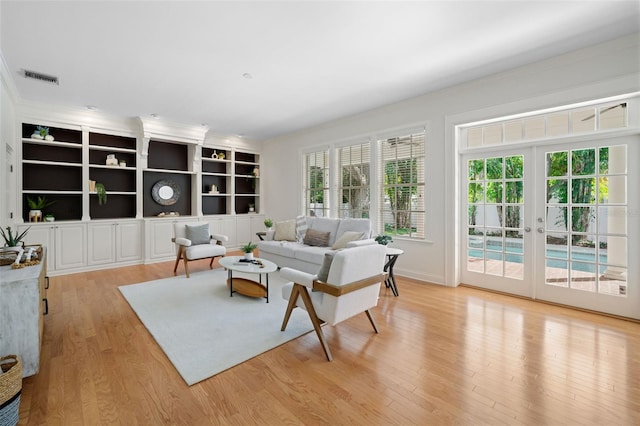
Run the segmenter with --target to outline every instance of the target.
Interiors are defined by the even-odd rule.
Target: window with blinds
[[[387,138],[379,141],[380,147],[380,186],[381,190],[379,212],[385,234],[414,238],[425,238],[425,131],[400,136]]]
[[[323,150],[304,154],[303,164],[304,172],[304,198],[305,214],[312,216],[316,216],[329,217],[329,159],[328,150]]]
[[[369,218],[370,202],[370,175],[371,145],[368,141],[367,143],[357,144],[344,147],[337,149],[338,156],[340,179],[340,184],[338,189],[338,193],[340,197],[338,211],[339,218]]]

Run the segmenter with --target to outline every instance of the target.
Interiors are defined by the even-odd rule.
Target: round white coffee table
[[[240,262],[245,257],[237,256],[226,256],[219,260],[219,264],[228,270],[228,277],[227,284],[230,290],[230,297],[236,292],[251,297],[265,297],[267,304],[269,301],[269,278],[268,274],[276,271],[278,267],[275,263],[264,259],[254,258],[254,263],[244,262]],[[253,280],[241,277],[233,277],[233,271],[240,273],[258,275],[258,281]],[[262,274],[265,274],[265,284],[262,283]]]

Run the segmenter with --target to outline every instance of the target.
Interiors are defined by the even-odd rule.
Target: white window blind
[[[304,154],[303,160],[304,178],[304,205],[305,209],[304,214],[314,216],[318,216],[329,217],[329,154],[328,150],[323,150]]]
[[[341,218],[369,218],[370,200],[370,173],[371,151],[371,144],[368,142],[338,148],[338,156],[340,179],[338,194],[340,198],[339,201],[338,216]]]
[[[425,238],[425,132],[423,128],[421,131],[404,134],[379,140],[380,148],[379,188],[381,189],[379,211],[379,215],[382,231],[388,235],[420,239]]]

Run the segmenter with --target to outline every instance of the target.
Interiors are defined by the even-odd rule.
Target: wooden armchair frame
[[[321,326],[325,323],[317,315],[310,296],[308,292],[308,287],[304,285],[294,282],[282,326],[281,331],[285,330],[292,312],[296,305],[299,295],[302,300],[309,315],[315,331],[321,343],[324,352],[329,362],[332,361],[332,355],[325,337],[322,331]],[[312,290],[319,291],[337,297],[366,287],[376,283],[383,283],[387,276],[387,273],[382,273],[368,278],[343,285],[335,285],[317,280],[313,281]],[[378,333],[378,327],[368,308],[365,312],[375,332]]]

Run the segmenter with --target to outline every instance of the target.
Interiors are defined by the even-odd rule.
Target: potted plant
[[[49,128],[47,127],[41,126],[37,126],[36,129],[31,136],[32,139],[37,139],[44,140],[49,134]]]
[[[251,243],[253,242],[248,242],[247,244],[239,248],[244,253],[244,258],[248,260],[253,260],[253,251],[257,248],[257,244]]]
[[[98,205],[102,205],[107,203],[107,193],[104,184],[100,183],[96,183],[95,185],[95,189],[98,199]]]
[[[55,218],[53,214],[47,214],[44,216],[44,220],[48,222],[54,222],[55,220]]]
[[[23,240],[30,228],[29,226],[26,230],[19,234],[17,232],[14,234],[10,226],[7,226],[6,231],[0,227],[0,233],[3,238],[5,243],[4,246],[15,250],[20,248],[19,246],[24,244],[22,240]]]
[[[266,227],[269,231],[272,228],[273,224],[273,220],[269,218],[266,218],[264,221],[265,228]]]
[[[386,245],[392,242],[393,242],[393,240],[391,236],[382,234],[380,234],[375,237],[375,241],[379,244],[384,245]]]
[[[45,197],[39,196],[35,199],[31,198],[32,197],[27,197],[27,203],[30,209],[29,214],[29,221],[36,221],[34,222],[42,221],[42,210],[51,205],[55,203],[55,201],[50,201]]]
[[[251,213],[255,212],[255,204],[251,203],[249,203],[248,206],[248,211]]]

